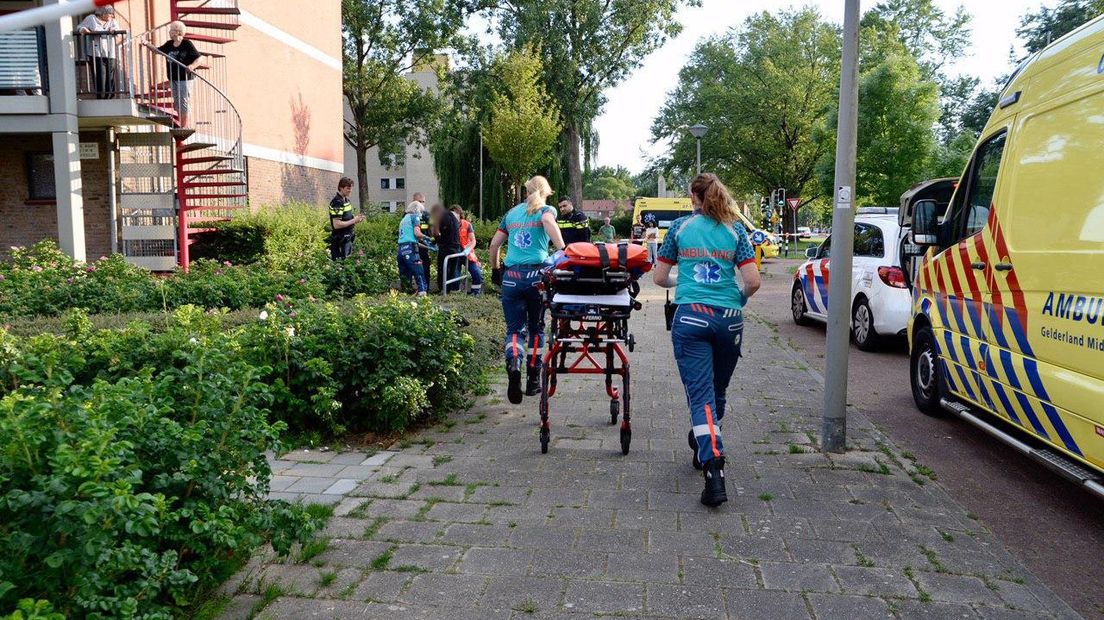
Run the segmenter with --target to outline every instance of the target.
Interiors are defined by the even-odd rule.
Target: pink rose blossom
[[[285,298],[282,294],[277,294],[275,299],[279,302],[283,302]]]
[[[223,265],[228,267],[232,266],[232,265],[231,261],[227,261],[229,260],[223,262]]]
[[[39,272],[43,271],[43,267],[36,265],[35,265],[30,269],[34,272]]]

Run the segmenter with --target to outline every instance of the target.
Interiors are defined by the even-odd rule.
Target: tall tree
[[[499,60],[493,72],[500,86],[491,103],[488,123],[482,132],[487,151],[505,172],[516,192],[521,188],[525,179],[546,156],[555,143],[560,130],[558,105],[552,101],[541,82],[542,64],[538,48],[531,44],[513,51]]]
[[[343,26],[343,91],[352,114],[345,122],[345,140],[356,150],[359,197],[362,205],[368,203],[367,150],[377,146],[381,165],[402,161],[407,143],[425,144],[427,130],[440,108],[439,98],[405,77],[413,68],[430,65],[437,50],[460,44],[457,35],[467,16],[476,8],[470,0],[342,0]]]
[[[750,195],[768,194],[774,188],[785,187],[790,197],[801,197],[804,204],[822,193],[816,179],[816,164],[832,147],[814,134],[835,99],[839,77],[840,39],[836,27],[823,21],[815,9],[807,8],[797,11],[783,11],[774,15],[765,12],[748,18],[741,26],[722,36],[701,42],[679,75],[679,83],[652,124],[653,139],[673,139],[673,150],[666,169],[685,178],[693,169],[695,143],[684,127],[700,122],[710,128],[702,144],[703,168],[716,172],[739,193]]]
[[[1027,13],[1021,20],[1017,33],[1027,53],[1031,54],[1044,48],[1051,43],[1090,20],[1104,13],[1104,0],[1060,0],[1054,8],[1041,7],[1036,11]]]
[[[604,103],[603,91],[619,83],[638,67],[646,56],[682,30],[674,16],[680,6],[700,4],[700,0],[500,0],[497,10],[503,38],[517,45],[533,42],[539,43],[544,63],[544,78],[550,93],[561,106],[568,172],[573,200],[582,201],[581,141]]]
[[[637,193],[632,174],[627,169],[619,167],[600,166],[584,173],[584,199],[611,200],[621,200],[631,198]]]
[[[970,24],[972,17],[962,4],[953,14],[948,14],[936,4],[935,0],[881,0],[863,19],[863,27],[875,26],[878,21],[892,22],[896,27],[901,41],[917,61],[924,79],[939,78],[944,66],[962,56],[970,46]]]
[[[903,49],[862,72],[859,87],[858,140],[856,194],[859,204],[875,204],[881,206],[895,206],[903,192],[918,181],[924,178],[936,149],[936,143],[932,129],[939,117],[939,92],[936,83],[922,78],[920,68],[914,58]],[[823,193],[831,196],[834,180],[834,147],[822,160],[818,169]],[[836,113],[828,113],[829,124],[824,140],[834,145]]]

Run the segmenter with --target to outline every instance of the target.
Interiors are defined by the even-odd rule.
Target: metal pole
[[[853,191],[856,175],[858,92],[857,82],[860,0],[845,0],[845,11],[835,174],[835,191],[832,224],[832,253],[830,267],[834,275],[829,302],[824,404],[821,441],[824,451],[839,453],[846,451],[846,410],[850,322],[851,280],[854,234]]]
[[[697,174],[700,175],[701,173],[701,144],[702,140],[701,137],[696,137],[696,164]]]
[[[106,152],[108,159],[108,173],[109,189],[110,253],[119,253],[118,236],[119,225],[118,218],[117,189],[118,185],[116,173],[116,160],[117,152],[114,129],[109,128],[106,132]]]
[[[478,210],[480,221],[483,217],[484,189],[483,179],[484,181],[484,167],[483,144],[483,136],[480,128],[480,144],[479,148],[480,152],[479,165],[479,210]]]

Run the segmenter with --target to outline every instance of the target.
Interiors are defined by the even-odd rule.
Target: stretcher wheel
[[[610,425],[616,424],[620,413],[620,401],[615,399],[610,401]]]
[[[549,429],[542,428],[540,431],[541,454],[547,454],[550,440],[550,433]]]
[[[622,454],[626,455],[630,452],[631,436],[631,429],[626,428],[622,428],[620,432],[620,438]]]

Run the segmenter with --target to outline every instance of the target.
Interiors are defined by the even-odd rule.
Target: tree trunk
[[[566,141],[568,159],[567,164],[571,198],[577,209],[582,210],[583,199],[581,162],[580,153],[580,137],[574,121],[568,121],[564,129]]]
[[[362,141],[358,140],[355,148],[356,152],[357,186],[360,203],[360,208],[363,213],[369,203],[367,168],[366,166],[367,150]]]

